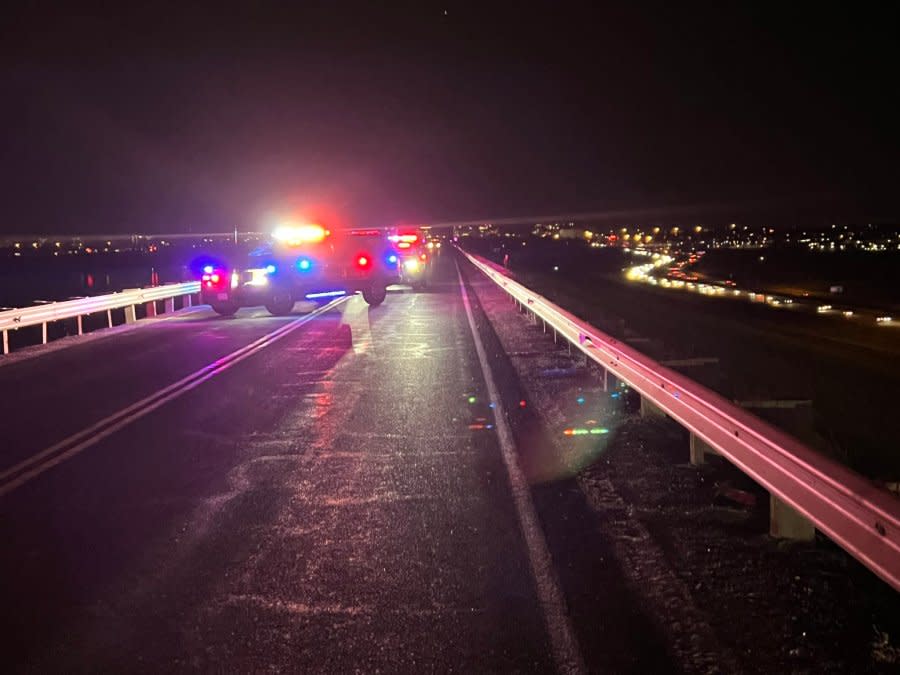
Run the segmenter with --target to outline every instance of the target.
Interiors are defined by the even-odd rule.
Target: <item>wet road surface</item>
[[[428,293],[392,292],[382,307],[369,309],[358,296],[339,304],[141,417],[135,418],[0,496],[0,534],[5,544],[0,568],[7,661],[15,671],[269,670],[286,671],[556,670],[545,609],[541,606],[463,302],[453,256],[443,255]],[[231,321],[201,310],[123,334],[93,340],[0,368],[0,387],[4,391],[2,471],[60,441],[301,317],[274,318],[246,309]],[[619,626],[616,644],[591,644],[584,650],[586,667],[625,670],[668,666],[668,656],[640,607],[611,618],[629,599],[607,551],[585,539],[597,525],[564,483],[535,489],[537,509],[579,639],[585,641],[598,623]],[[473,295],[475,316],[497,374],[501,395],[517,402],[516,387]],[[592,580],[593,564],[604,559],[599,575]]]

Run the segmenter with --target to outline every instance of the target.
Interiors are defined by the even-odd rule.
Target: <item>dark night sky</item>
[[[51,4],[28,4],[4,17],[0,48],[2,195],[1,232],[175,231],[258,227],[293,209],[365,224],[384,224],[398,219],[431,221],[718,202],[733,204],[736,218],[745,202],[816,204],[823,216],[895,218],[898,214],[897,48],[896,17],[855,7],[849,15],[814,5],[796,8],[688,11],[675,6],[652,10],[469,5],[423,3],[383,10],[340,3],[284,9],[222,3],[204,11],[157,4],[115,15],[45,9]]]

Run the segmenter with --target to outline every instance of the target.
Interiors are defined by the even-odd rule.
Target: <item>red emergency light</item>
[[[203,284],[206,288],[211,288],[220,285],[224,280],[224,273],[220,273],[218,270],[214,272],[206,272],[202,275],[201,280]]]

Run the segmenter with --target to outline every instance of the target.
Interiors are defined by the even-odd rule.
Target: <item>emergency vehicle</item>
[[[203,267],[201,279],[201,299],[220,315],[234,315],[240,307],[263,305],[273,315],[289,315],[297,301],[327,302],[339,296],[360,292],[369,306],[378,306],[385,300],[388,286],[400,281],[400,255],[385,231],[374,229],[355,229],[331,231],[318,224],[284,225],[274,231],[270,241],[249,254],[244,265],[207,264]]]

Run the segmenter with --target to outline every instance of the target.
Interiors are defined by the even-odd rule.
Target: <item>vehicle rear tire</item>
[[[295,302],[293,297],[289,291],[275,291],[265,306],[268,312],[275,316],[282,316],[290,314],[293,309]]]
[[[237,304],[233,302],[217,302],[211,304],[213,311],[222,316],[233,316],[239,308]]]
[[[386,298],[387,290],[385,286],[373,286],[362,291],[363,297],[367,304],[374,307],[383,303]]]

